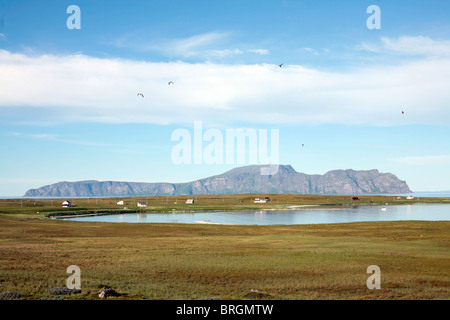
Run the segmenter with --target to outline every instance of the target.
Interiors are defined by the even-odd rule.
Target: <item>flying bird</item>
[[[168,84],[169,85],[174,84],[174,82],[173,81],[169,81]]]
[[[138,93],[137,96],[140,96],[138,95],[142,96],[143,99],[144,97],[145,96],[141,93]]]
[[[283,65],[283,63],[279,65],[280,69]]]

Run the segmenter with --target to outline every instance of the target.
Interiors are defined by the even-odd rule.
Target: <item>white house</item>
[[[406,199],[410,200],[415,198],[412,196],[408,196]]]
[[[255,198],[254,203],[266,203],[267,200],[265,199]]]
[[[62,205],[60,206],[65,207],[71,207],[71,202],[66,200],[67,201],[62,202]]]
[[[124,205],[125,204],[124,201],[121,201],[117,202],[117,205]]]
[[[194,203],[194,199],[187,199],[185,203],[188,204],[193,204]]]
[[[137,205],[139,207],[147,207],[147,202],[138,202]]]

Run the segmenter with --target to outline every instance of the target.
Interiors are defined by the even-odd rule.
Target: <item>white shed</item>
[[[66,200],[67,201],[62,202],[62,205],[60,206],[65,207],[71,207],[71,202]]]
[[[122,201],[117,202],[117,205],[124,205],[125,204],[124,201],[120,200]]]

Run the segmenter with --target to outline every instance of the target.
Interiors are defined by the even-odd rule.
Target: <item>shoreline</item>
[[[194,221],[194,223],[199,224],[217,225],[240,225],[238,224],[221,223],[217,223],[204,220],[197,220],[199,221]]]
[[[258,208],[250,209],[208,209],[186,210],[162,210],[140,211],[133,211],[119,212],[121,211],[113,212],[102,212],[81,214],[57,215],[52,215],[50,214],[48,218],[53,219],[68,219],[74,217],[100,216],[103,215],[129,214],[142,214],[165,213],[169,214],[178,213],[188,213],[211,212],[232,212],[255,211],[293,211],[308,207],[326,207],[331,205],[322,205],[319,204],[315,205],[293,205],[286,208],[266,208],[262,209]]]
[[[54,219],[68,219],[78,217],[98,216],[107,215],[132,214],[155,214],[162,213],[166,214],[181,213],[190,213],[213,212],[234,212],[257,211],[285,211],[308,210],[320,210],[326,208],[336,210],[343,210],[346,208],[333,207],[336,206],[349,206],[351,205],[334,204],[330,205],[326,204],[316,204],[312,205],[292,205],[285,208],[267,208],[237,209],[208,209],[186,210],[165,210],[167,211],[159,210],[145,211],[119,212],[121,211],[113,212],[102,212],[81,214],[57,215],[51,215],[47,218]]]

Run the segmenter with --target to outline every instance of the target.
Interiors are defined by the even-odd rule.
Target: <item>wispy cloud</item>
[[[236,49],[231,50],[227,49],[221,50],[208,50],[205,52],[207,56],[210,56],[219,58],[223,58],[239,54],[243,54],[244,52],[241,50],[236,48]]]
[[[3,135],[10,137],[19,137],[35,139],[51,141],[66,144],[67,144],[96,147],[107,147],[109,151],[113,152],[122,153],[143,153],[143,151],[150,149],[161,149],[162,147],[158,146],[154,146],[150,144],[132,144],[134,143],[122,144],[106,143],[93,141],[76,139],[72,136],[67,137],[59,134],[47,133],[30,133],[12,132],[8,132]]]
[[[270,50],[260,48],[256,49],[244,49],[236,48],[235,44],[230,43],[234,35],[232,32],[217,31],[199,34],[184,38],[168,39],[163,39],[148,41],[141,39],[137,40],[134,35],[130,34],[121,36],[107,43],[116,47],[125,48],[130,48],[142,51],[157,52],[167,57],[185,59],[194,58],[204,60],[218,60],[248,53],[262,55],[270,55]]]
[[[46,185],[54,183],[58,180],[54,179],[50,179],[30,178],[14,178],[0,177],[0,184],[11,185],[21,185],[25,184],[36,185]]]
[[[249,52],[261,55],[269,55],[270,53],[270,51],[266,49],[252,49],[248,50]]]
[[[445,56],[450,56],[450,41],[446,40],[434,40],[428,37],[422,36],[402,36],[397,38],[381,37],[380,42],[374,43],[368,43],[364,42],[360,44],[359,49],[376,53],[388,53],[408,55],[436,56],[440,57]]]
[[[404,165],[417,166],[433,166],[446,165],[450,165],[450,155],[431,155],[427,156],[408,156],[404,157],[390,158],[390,160],[400,163]]]
[[[304,47],[300,49],[300,51],[305,52],[316,55],[320,54],[319,53],[317,50],[309,47]]]
[[[58,138],[58,135],[54,134],[44,134],[40,133],[42,134],[30,134],[29,136],[33,138],[40,139],[49,139],[54,140]]]
[[[230,35],[228,33],[220,32],[211,32],[198,35],[195,35],[185,39],[178,39],[170,41],[166,43],[166,47],[170,50],[174,51],[184,56],[188,56],[194,54],[200,50],[211,46],[215,44],[217,45],[219,41],[222,41]]]
[[[141,39],[137,39],[132,35],[121,36],[109,43],[115,46],[125,48],[123,47],[130,48],[142,51],[157,52],[169,57],[182,58],[200,58],[204,59],[213,58],[221,58],[237,54],[242,54],[243,52],[237,48],[231,49],[226,47],[226,44],[232,35],[230,32],[224,32],[214,31],[190,36],[185,38],[149,40]]]
[[[93,146],[100,147],[98,146],[107,147],[122,147],[121,145],[101,143],[92,141],[72,139],[64,137],[58,134],[40,133],[35,134],[31,133],[32,134],[16,132],[11,132],[4,135],[9,136],[22,137],[42,140],[46,140],[68,144],[80,145],[87,146]]]
[[[3,134],[5,135],[3,136],[7,136],[11,137],[15,136],[19,136],[22,134],[18,132],[8,132]]]

